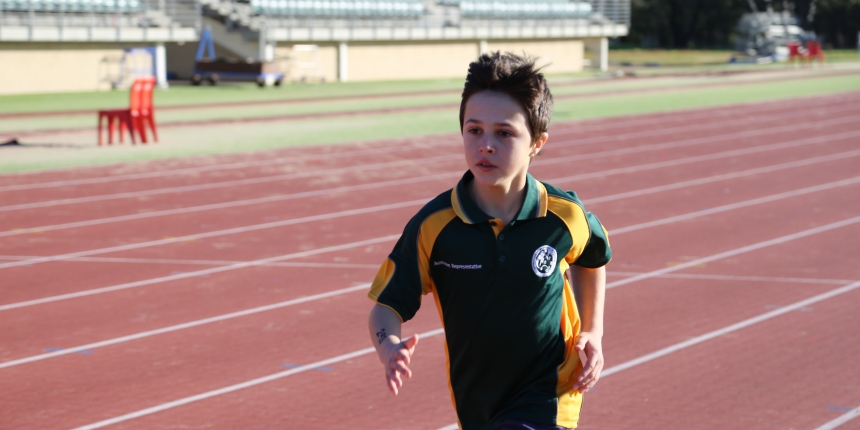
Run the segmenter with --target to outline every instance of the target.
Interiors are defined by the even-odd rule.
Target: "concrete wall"
[[[578,72],[583,69],[584,44],[581,40],[566,40],[505,41],[488,41],[487,46],[488,51],[508,51],[520,55],[524,53],[538,58],[537,64],[541,66],[547,66],[542,70],[546,73],[555,73]]]
[[[286,73],[288,81],[299,81],[303,79],[310,81],[318,81],[323,78],[326,82],[333,82],[337,81],[338,56],[337,47],[333,45],[317,45],[317,51],[313,52],[301,50],[294,50],[292,44],[279,44],[275,50],[275,60],[280,62],[282,71]]]
[[[122,46],[101,44],[39,43],[0,43],[0,94],[18,94],[105,90],[110,89],[109,76],[116,76],[119,70],[117,61],[123,54]]]
[[[105,90],[110,88],[108,77],[117,76],[122,49],[135,46],[131,44],[84,43],[31,43],[0,43],[0,94],[38,93]],[[348,81],[356,81],[461,78],[465,76],[469,63],[479,55],[480,41],[439,42],[381,42],[353,43],[348,45]],[[583,40],[488,40],[486,49],[526,53],[538,57],[540,65],[549,64],[544,70],[549,73],[575,72],[583,69]],[[320,44],[316,53],[293,51],[293,44],[280,43],[275,50],[276,58],[291,58],[281,63],[291,81],[297,81],[304,77],[309,80],[325,79],[330,82],[338,80],[338,47],[334,44]],[[197,43],[166,43],[167,70],[178,74],[179,79],[190,79]],[[233,57],[237,55],[216,44],[216,56]]]
[[[478,42],[434,42],[436,43],[382,44],[351,44],[348,49],[348,75],[350,81],[417,79],[464,77],[468,69],[468,64],[478,56]]]

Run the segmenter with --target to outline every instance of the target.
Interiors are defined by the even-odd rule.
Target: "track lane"
[[[181,241],[170,247],[156,250],[148,249],[116,253],[116,257],[145,258],[183,258],[190,255],[205,259],[234,259],[232,254],[238,252],[237,257],[265,258],[284,252],[283,243],[289,243],[302,249],[311,249],[335,243],[346,243],[356,240],[363,240],[366,236],[332,236],[331,232],[338,223],[335,219],[330,222],[315,223],[311,226],[283,227],[268,230],[268,240],[252,232],[232,238],[229,242],[200,240],[191,242]],[[771,195],[770,199],[779,198],[800,197],[811,192],[808,188],[790,188],[792,184],[774,180],[770,185],[765,179],[740,177],[732,180],[741,183],[740,189],[744,190],[743,183],[758,181],[756,190],[770,188],[778,193],[764,195],[751,192],[739,192],[729,195],[722,194],[723,186],[716,186],[717,192],[709,193],[716,196],[707,201],[734,205],[721,210],[743,209],[743,205],[738,207],[738,202],[750,202],[745,205],[760,205],[768,202],[760,197]],[[50,288],[41,293],[42,298],[55,285],[65,285],[61,276],[53,285],[45,283],[45,275],[31,270],[27,267],[18,267],[11,269],[10,279],[16,280],[17,290],[32,297],[39,297],[40,289]],[[814,180],[836,190],[852,190],[851,183],[827,182],[839,177],[833,173],[840,170],[836,164],[834,169],[815,169],[807,167],[805,171],[801,170],[795,181]],[[393,216],[408,219],[414,208],[406,205],[403,209],[367,214],[373,219],[351,221],[352,226],[366,232],[379,230],[379,221]],[[620,218],[614,217],[615,213],[607,213],[604,217],[604,222],[611,230],[623,231],[622,224],[634,225],[655,220],[642,217],[643,213],[630,212],[628,216]],[[667,205],[652,205],[653,199],[646,205],[656,208],[664,208],[679,205],[670,194],[661,198],[667,199]],[[81,276],[86,277],[86,271],[100,273],[97,265],[82,269]],[[340,262],[353,262],[368,263],[363,260],[351,260],[347,250],[341,252],[346,259]],[[137,276],[127,272],[116,274],[110,273],[118,279],[128,279],[129,275]],[[15,290],[11,290],[10,300],[21,299],[27,296],[15,296]],[[714,184],[703,185],[702,193],[715,188]],[[700,207],[692,201],[683,202],[696,210]],[[842,166],[851,166],[852,159],[841,161]],[[666,213],[661,210],[654,214],[665,218]],[[694,210],[691,215],[706,217],[707,213],[699,214]],[[423,200],[417,200],[414,206],[420,206]],[[248,250],[254,248],[254,254],[248,254]],[[137,270],[145,274],[146,268]],[[54,271],[59,274],[65,274],[65,271]],[[330,251],[319,255],[331,255]],[[718,209],[721,205],[709,206]],[[284,240],[277,239],[282,236]],[[332,262],[324,260],[319,262]]]
[[[800,139],[788,142],[754,147],[745,149],[725,151],[719,154],[696,156],[654,163],[632,168],[616,169],[609,171],[596,172],[592,174],[580,174],[563,178],[554,178],[549,180],[557,182],[558,186],[565,186],[564,182],[580,179],[597,178],[614,174],[634,172],[640,170],[654,169],[662,167],[676,166],[693,162],[707,161],[712,159],[734,155],[744,155],[769,150],[782,149],[813,144],[824,143],[832,139],[826,136]],[[79,252],[67,255],[62,255],[42,258],[26,262],[12,263],[0,263],[0,269],[71,257],[90,255],[94,252],[98,253],[111,252],[114,248],[85,251],[83,254]],[[34,250],[30,248],[15,249],[7,246],[3,252],[20,253],[30,253]],[[834,142],[839,142],[852,135],[860,132],[839,133],[830,136],[840,137]],[[28,246],[20,242],[13,242],[18,246]],[[207,234],[216,234],[216,231]],[[45,241],[44,236],[40,241]]]
[[[0,207],[0,211],[19,210],[54,206],[58,204],[73,204],[135,197],[177,193],[207,189],[266,183],[290,179],[319,176],[325,173],[319,169],[302,169],[298,166],[291,166],[290,172],[285,173],[262,175],[253,172],[235,172],[243,177],[236,179],[218,179],[202,183],[188,183],[178,186],[141,189],[139,184],[151,184],[152,180],[97,187],[86,187],[87,196],[70,199],[51,200],[44,198],[35,198],[43,193],[38,192],[16,193],[5,196],[5,200],[11,203]],[[686,137],[690,131],[703,127],[712,128],[731,126],[740,130],[747,130],[747,134],[752,136],[762,134],[755,130],[769,123],[773,125],[783,123],[782,129],[788,130],[819,126],[811,122],[794,124],[784,122],[790,119],[801,116],[806,112],[794,112],[762,118],[755,117],[736,120],[726,123],[707,123],[703,125],[684,125],[672,128],[650,128],[625,133],[573,138],[576,134],[566,133],[555,133],[553,137],[556,149],[567,147],[570,148],[599,143],[606,145],[621,143],[630,139],[644,139],[648,142],[654,139],[658,141]],[[858,105],[851,103],[844,105],[830,108],[819,113],[824,122],[838,122],[838,117],[842,117],[856,111]],[[368,170],[367,163],[374,163],[375,157],[355,158],[363,163],[345,167],[336,164],[335,171]],[[100,189],[109,189],[110,193],[97,195],[93,194]],[[461,156],[452,153],[448,158],[457,162]],[[825,119],[836,114],[836,118]],[[20,196],[27,198],[19,202]],[[452,148],[457,146],[453,139]],[[324,166],[329,164],[321,161]]]
[[[615,245],[615,241],[613,241],[614,246]],[[620,290],[614,290],[617,291],[622,291]]]
[[[856,387],[860,382],[854,364],[860,342],[857,331],[851,328],[856,325],[856,308],[860,303],[860,292],[855,290],[835,298],[819,302],[810,306],[712,340],[607,378],[591,397],[585,428],[657,428],[732,427],[755,429],[788,428],[812,428],[838,414],[829,407],[856,401]]]
[[[181,286],[173,285],[170,290],[173,297],[169,304],[164,303],[160,304],[157,302],[161,295],[157,295],[153,298],[156,302],[149,305],[150,309],[158,309],[165,310],[170,307],[179,309],[172,312],[176,313],[181,313],[183,309],[189,308],[199,310],[200,304],[194,305],[190,303],[183,303],[175,297],[179,291],[185,291],[186,300],[195,300],[195,290],[186,288],[182,289]],[[245,274],[246,282],[238,281],[232,276],[209,280],[208,285],[220,284],[220,288],[241,288],[249,282],[253,282],[254,277],[250,274]],[[115,311],[121,313],[115,316],[103,315],[96,316],[96,318],[108,318],[108,320],[115,321],[113,327],[117,326],[116,322],[122,319],[120,315],[125,313],[134,314],[134,312],[130,312],[123,306],[114,305]],[[43,322],[43,326],[37,331],[44,334],[50,332],[61,333],[69,330],[69,326],[66,324],[50,329],[51,322],[47,322],[47,327]],[[16,325],[22,323],[39,324],[38,313],[28,312],[18,312],[12,311],[14,315],[24,316],[37,319],[37,321],[14,321]],[[147,298],[141,298],[140,293],[136,294],[127,293],[122,293],[122,296],[130,298],[134,300],[135,306],[142,305],[146,306]],[[56,317],[63,314],[63,307],[48,306],[51,315]],[[739,239],[728,236],[721,238],[721,242],[736,243]],[[740,213],[735,215],[735,219],[742,219],[751,217],[751,213]],[[759,208],[757,212],[760,217],[763,212],[766,215],[770,213],[770,207]],[[72,309],[82,305],[86,305],[86,300],[82,303],[74,303],[69,307]],[[767,205],[772,206],[780,203],[784,204],[787,202],[775,202]],[[707,218],[697,221],[701,223],[708,223]],[[797,205],[797,202],[789,201],[788,205]],[[740,236],[741,240],[749,239],[749,236]],[[108,300],[109,298],[100,297],[96,300]],[[676,233],[673,231],[666,237],[671,237]],[[764,233],[773,236],[772,232],[769,231]],[[651,266],[661,267],[660,263]],[[860,212],[860,206],[854,209]],[[92,326],[98,326],[98,323],[93,323]],[[227,294],[223,290],[219,294]],[[618,242],[617,236],[613,241]],[[71,314],[68,319],[73,319]],[[263,268],[257,268],[256,272]]]
[[[371,385],[373,384],[368,384],[367,382],[364,374],[360,374],[358,375],[354,375],[355,377],[355,379],[361,378],[366,380],[358,381],[356,382],[359,382],[361,386],[366,386]],[[411,385],[409,386],[413,388],[411,389],[415,389],[423,392],[423,391],[419,389],[422,387],[416,387],[415,385]],[[251,390],[262,390],[264,389],[263,386],[259,386],[261,387],[256,387]],[[332,343],[330,342],[325,342],[322,344],[326,346],[326,347]],[[250,395],[245,395],[241,397],[244,398],[248,398],[246,397]],[[641,330],[641,326],[640,326],[636,328],[638,329],[636,330]],[[423,314],[431,313],[433,312],[426,312]],[[204,402],[208,402],[210,400],[204,400]],[[327,392],[323,389],[320,391],[325,392]],[[617,291],[621,291],[623,290],[619,290]],[[313,336],[311,335],[311,337],[315,337]],[[402,411],[399,413],[403,413]],[[420,312],[419,315],[421,315]],[[353,375],[349,375],[352,376],[354,376]],[[363,316],[365,315],[360,315]]]
[[[214,169],[251,167],[269,164],[275,159],[284,159],[283,154],[288,153],[291,160],[311,159],[348,152],[369,150],[373,151],[383,148],[399,147],[410,142],[432,140],[444,135],[433,135],[325,146],[290,148],[232,154],[217,154],[177,159],[169,159],[93,167],[61,169],[39,172],[29,172],[3,175],[0,179],[0,191],[18,186],[31,187],[61,186],[90,184],[94,181],[112,181],[141,179],[163,176],[167,174],[195,173]],[[793,109],[780,100],[725,107],[717,107],[658,113],[554,123],[554,126],[572,127],[585,132],[598,132],[613,131],[622,128],[649,125],[656,121],[666,124],[683,123],[695,120],[722,118],[736,118],[773,111],[789,112]],[[856,102],[860,92],[837,96],[833,95],[801,98],[805,108],[813,110],[840,103]],[[100,174],[106,176],[82,177],[89,174]],[[243,159],[237,162],[236,157]]]

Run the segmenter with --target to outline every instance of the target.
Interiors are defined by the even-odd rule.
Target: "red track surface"
[[[463,169],[455,136],[444,136],[183,159],[0,177],[0,239],[0,428],[69,428],[90,424],[259,378],[370,347],[364,325],[371,303],[360,290],[300,303],[51,357],[43,355],[58,347],[67,349],[368,283],[405,223],[423,201],[452,186]],[[615,256],[610,266],[605,345],[606,369],[860,280],[860,144],[860,93],[806,100],[804,104],[781,102],[553,125],[548,151],[530,169],[538,178],[578,192],[609,229]],[[860,405],[860,377],[855,362],[860,350],[859,288],[609,374],[586,399],[580,428],[643,429],[737,428],[815,428]],[[438,429],[456,421],[447,389],[442,335],[421,339],[414,363],[415,376],[396,399],[387,393],[374,353],[118,422],[116,428],[267,428]],[[440,326],[435,310],[427,307],[405,327],[406,333],[432,331]],[[692,261],[781,237],[783,242],[690,265]],[[315,194],[240,205],[227,202],[315,191]],[[615,286],[630,276],[669,268],[675,272]],[[226,268],[230,263],[280,257],[261,266]],[[441,174],[406,187],[379,183]],[[852,223],[816,233],[809,230],[845,220]],[[695,183],[691,181],[735,172],[746,173]],[[179,242],[164,238],[208,234]],[[234,181],[277,176],[251,184]],[[333,251],[325,247],[365,242]],[[145,213],[131,220],[110,218]],[[859,428],[859,419],[841,428]],[[360,208],[361,214],[336,214]],[[37,202],[44,207],[16,208]],[[86,197],[88,202],[59,202]]]

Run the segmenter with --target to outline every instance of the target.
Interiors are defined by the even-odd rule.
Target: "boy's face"
[[[464,113],[463,138],[466,161],[477,182],[489,186],[500,186],[508,188],[515,178],[525,178],[531,157],[537,154],[547,139],[547,133],[542,133],[536,145],[532,143],[532,138],[527,122],[526,112],[513,98],[504,93],[486,90],[472,95],[467,102]]]

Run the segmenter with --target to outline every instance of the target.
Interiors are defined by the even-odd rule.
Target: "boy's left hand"
[[[587,332],[581,332],[576,340],[575,347],[576,351],[583,351],[587,360],[583,364],[583,370],[578,377],[576,382],[573,386],[574,390],[584,393],[594,387],[598,380],[604,365],[604,361],[601,342],[602,336],[595,333]]]

